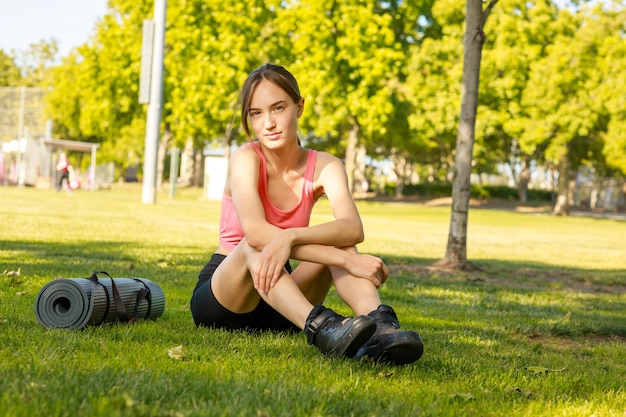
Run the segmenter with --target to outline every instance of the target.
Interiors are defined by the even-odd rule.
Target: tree
[[[357,185],[365,156],[396,161],[397,193],[412,172],[426,173],[429,181],[455,179],[456,208],[461,215],[468,204],[470,172],[494,172],[497,163],[558,163],[558,140],[549,133],[556,120],[551,113],[577,112],[557,95],[571,89],[579,103],[589,110],[569,119],[582,128],[566,142],[571,167],[588,163],[609,173],[619,171],[625,162],[622,96],[611,94],[622,89],[623,42],[617,21],[585,22],[598,16],[584,13],[574,19],[571,9],[560,10],[549,0],[530,2],[511,0],[491,14],[494,37],[483,45],[482,26],[497,1],[472,2],[472,7],[480,6],[474,26],[466,29],[464,54],[459,41],[471,16],[463,12],[463,4],[454,0],[391,0],[303,1],[254,0],[226,3],[215,0],[188,0],[169,4],[167,17],[162,152],[171,145],[187,149],[193,160],[200,161],[202,147],[216,139],[226,144],[244,138],[237,132],[238,116],[234,110],[239,87],[249,72],[266,61],[285,65],[296,75],[306,101],[306,115],[300,126],[307,145],[345,156],[347,170]],[[112,160],[123,166],[138,163],[143,154],[145,107],[137,102],[142,21],[151,15],[151,1],[110,0],[109,10],[89,42],[71,52],[53,72],[50,113],[55,117],[55,131],[59,136],[102,143],[101,160]],[[458,245],[465,246],[464,222],[456,217],[451,223],[451,238],[461,234]],[[610,70],[586,67],[595,55],[596,62],[606,62]],[[520,196],[526,189],[520,172]],[[473,94],[480,94],[480,103],[468,99]],[[584,53],[573,56],[572,45]],[[467,89],[475,81],[478,93]],[[192,184],[198,184],[199,164]],[[570,72],[568,58],[577,63]],[[477,64],[473,75],[466,67]],[[463,108],[459,116],[458,107],[463,97]],[[560,84],[550,89],[548,83]]]
[[[287,62],[299,81],[307,104],[307,115],[301,126],[313,134],[309,138],[315,141],[314,145],[338,154],[343,154],[350,187],[354,188],[357,154],[363,154],[364,149],[387,144],[390,137],[398,138],[407,136],[407,131],[402,132],[402,124],[395,126],[397,108],[394,104],[402,101],[398,90],[406,57],[403,48],[403,29],[406,22],[397,18],[408,7],[404,2],[356,1],[335,1],[310,0],[288,2],[279,10],[274,28],[277,54],[283,62]]]
[[[152,8],[148,1],[110,0],[108,12],[96,26],[94,34],[88,42],[72,51],[52,73],[53,88],[48,97],[50,113],[54,119],[55,133],[67,138],[102,143],[100,154],[102,160],[114,161],[123,171],[130,166],[138,164],[143,154],[145,125],[145,108],[138,101],[142,26],[144,18],[151,16]]]
[[[621,175],[626,175],[626,101],[623,94],[618,93],[626,90],[626,40],[624,36],[624,24],[626,20],[626,10],[618,0],[602,8],[602,17],[610,22],[608,29],[599,39],[598,54],[596,62],[596,68],[599,72],[598,86],[596,90],[596,106],[597,112],[604,114],[608,119],[606,131],[601,133],[601,139],[603,144],[602,153],[606,162],[607,171],[600,173],[608,175],[614,172]]]
[[[553,214],[564,215],[569,214],[570,190],[570,176],[580,165],[591,165],[600,168],[605,166],[605,157],[602,151],[604,138],[610,121],[616,122],[621,117],[611,118],[612,110],[603,102],[602,91],[603,78],[614,86],[617,79],[609,72],[614,70],[599,66],[603,59],[603,54],[612,54],[611,50],[603,46],[615,41],[623,25],[622,21],[612,17],[600,4],[592,8],[583,7],[575,13],[565,10],[561,11],[556,22],[557,35],[554,41],[547,49],[547,54],[531,66],[530,83],[523,96],[523,104],[528,105],[530,122],[521,137],[520,145],[528,149],[538,148],[543,150],[546,161],[553,163],[559,170],[557,199],[553,209]]]
[[[472,169],[472,162],[475,128],[481,58],[482,50],[485,39],[484,27],[491,10],[499,0],[490,0],[483,11],[482,0],[466,0],[466,29],[463,37],[464,53],[463,76],[461,98],[461,107],[457,140],[452,197],[452,205],[450,227],[445,257],[437,263],[441,266],[452,267],[460,269],[472,268],[471,264],[467,259],[466,251],[470,192],[470,177]]]
[[[530,167],[531,161],[542,162],[542,154],[539,149],[532,149],[532,153],[526,153],[529,149],[520,147],[519,139],[525,129],[532,124],[528,117],[528,107],[521,105],[524,91],[533,86],[528,83],[532,64],[545,56],[547,47],[554,42],[557,24],[558,8],[549,0],[530,2],[523,0],[510,0],[494,10],[490,17],[490,37],[484,48],[481,72],[479,115],[476,128],[477,133],[474,155],[474,169],[480,173],[493,172],[498,164],[507,163],[518,190],[519,199],[524,203],[527,199],[527,191],[531,173]]]
[[[182,148],[188,144],[196,155],[201,156],[201,150],[207,141],[223,136],[231,123],[238,89],[248,72],[268,58],[264,52],[263,29],[276,4],[271,0],[253,0],[232,3],[215,1],[192,0],[171,3],[167,12],[165,41],[166,45],[162,118],[163,122],[159,167],[162,167],[166,148],[171,142]],[[55,129],[68,137],[92,140],[103,144],[101,155],[103,160],[112,160],[124,168],[138,163],[143,154],[145,123],[145,106],[138,103],[138,92],[140,69],[141,34],[144,19],[151,17],[152,5],[150,1],[110,0],[108,13],[103,18],[89,42],[73,51],[54,72],[52,82],[55,87],[49,97],[51,109],[56,118]]]
[[[0,86],[5,87],[17,86],[21,85],[22,78],[21,71],[20,67],[15,63],[15,58],[12,54],[8,54],[0,49]]]
[[[236,120],[236,106],[239,89],[248,73],[270,59],[267,53],[268,43],[266,38],[267,26],[274,16],[278,4],[270,0],[250,0],[234,2],[225,2],[217,0],[191,0],[186,2],[173,4],[168,15],[169,22],[166,37],[168,48],[165,65],[167,72],[165,83],[167,101],[165,121],[174,134],[173,140],[178,147],[186,148],[190,154],[200,153],[209,140],[220,139],[227,153],[233,140],[237,137],[233,132],[233,125]],[[200,172],[199,166],[193,163],[196,173]]]
[[[40,87],[44,85],[48,74],[49,69],[53,66],[58,52],[58,47],[55,40],[48,41],[42,40],[38,43],[30,44],[30,48],[20,53],[16,58],[22,72],[23,84],[27,86],[31,86]]]
[[[459,44],[462,36],[464,16],[461,3],[455,0],[437,1],[432,8],[432,22],[427,33],[412,50],[408,66],[408,73],[405,85],[410,92],[409,98],[413,112],[407,117],[411,129],[409,150],[413,160],[429,167],[426,177],[428,182],[447,181],[448,173],[453,165],[453,156],[455,133],[458,129],[458,104],[460,100],[460,92],[458,86],[461,82],[463,71],[463,62]]]
[[[57,51],[56,43],[43,41],[39,43],[31,44],[29,49],[24,51],[12,51],[9,55],[0,49],[0,87],[14,87],[12,88],[3,88],[0,97],[0,140],[13,139],[16,134],[20,137],[28,136],[35,137],[43,136],[46,131],[44,113],[44,81]]]

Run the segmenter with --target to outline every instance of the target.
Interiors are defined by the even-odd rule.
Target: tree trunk
[[[518,187],[518,192],[519,198],[522,203],[527,203],[528,199],[527,193],[530,180],[530,162],[528,157],[524,156],[522,160],[522,167],[519,178]]]
[[[391,153],[390,159],[392,163],[392,169],[396,177],[395,198],[402,198],[404,191],[404,186],[406,182],[406,167],[407,161],[405,157],[394,148]]]
[[[353,120],[352,126],[349,133],[348,140],[346,148],[345,157],[345,169],[347,174],[348,180],[348,185],[351,192],[354,190],[354,177],[356,162],[356,155],[359,138],[359,126],[357,122]]]
[[[156,188],[157,191],[163,191],[163,177],[165,161],[167,154],[167,150],[170,140],[173,136],[173,132],[167,128],[166,128],[159,142],[157,156]]]
[[[569,163],[568,154],[566,150],[560,159],[559,174],[556,200],[552,214],[565,216],[569,215]]]
[[[203,175],[204,171],[204,163],[203,150],[196,148],[194,152],[193,180],[192,185],[196,187],[202,187],[204,183],[204,179]]]
[[[354,180],[354,194],[363,197],[367,195],[368,188],[369,186],[367,181],[365,172],[366,164],[366,157],[367,153],[364,145],[359,145],[357,149],[355,161]]]
[[[457,137],[450,226],[445,258],[437,262],[438,265],[456,269],[474,269],[467,259],[467,232],[470,192],[470,179],[472,168],[476,115],[478,103],[478,91],[482,50],[485,40],[484,25],[491,10],[498,0],[490,0],[485,10],[482,9],[483,0],[466,0],[466,30],[463,38],[464,56],[459,127]]]
[[[193,138],[189,136],[186,141],[185,146],[181,153],[180,160],[180,170],[179,183],[183,186],[189,186],[193,183],[194,169],[194,153]]]

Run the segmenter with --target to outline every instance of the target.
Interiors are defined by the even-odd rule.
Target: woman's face
[[[276,148],[291,142],[292,141],[297,141],[297,133],[298,119],[301,115],[303,110],[304,100],[300,99],[299,103],[294,103],[293,99],[281,88],[277,85],[263,78],[255,88],[251,96],[248,116],[252,130],[263,145],[269,148]]]

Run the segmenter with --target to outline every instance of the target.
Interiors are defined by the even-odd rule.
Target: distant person
[[[60,153],[58,163],[57,161],[56,169],[59,174],[57,185],[57,191],[60,192],[63,187],[63,182],[67,183],[66,184],[68,193],[71,193],[72,189],[71,187],[69,178],[72,168],[68,161],[65,153]]]
[[[347,357],[401,365],[416,361],[423,355],[423,345],[420,336],[413,331],[402,331],[394,309],[381,303],[377,288],[389,277],[389,269],[379,257],[357,252],[356,245],[365,239],[362,222],[349,189],[345,169],[340,159],[328,153],[303,148],[297,135],[298,121],[304,110],[304,101],[294,76],[281,66],[267,64],[252,72],[243,85],[240,95],[242,126],[249,138],[248,142],[232,154],[222,201],[219,246],[199,275],[191,300],[191,312],[197,326],[254,331],[304,331],[308,344],[316,346],[322,353],[336,357]],[[324,195],[328,198],[335,220],[309,227],[313,204]],[[322,305],[332,285],[357,317],[345,317]],[[301,261],[292,271],[289,258]]]

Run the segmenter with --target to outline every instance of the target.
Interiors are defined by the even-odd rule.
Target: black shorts
[[[196,326],[201,326],[237,330],[260,331],[268,330],[275,331],[300,331],[300,329],[271,307],[262,298],[252,312],[240,314],[231,312],[220,304],[214,296],[211,286],[211,279],[216,269],[226,256],[219,254],[214,254],[199,274],[198,281],[192,295],[190,306],[191,312]],[[285,266],[288,272],[292,272],[289,262]]]

